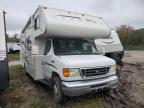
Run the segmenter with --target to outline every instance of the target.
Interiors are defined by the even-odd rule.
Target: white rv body
[[[62,11],[54,9],[47,9],[49,10],[44,10],[44,17],[46,22],[45,22],[46,34],[48,34],[52,36],[56,36],[58,35],[62,37],[74,37],[91,38],[99,37],[103,38],[106,37],[110,35],[110,30],[107,25],[102,18],[89,16],[88,15],[80,14],[72,12]],[[62,28],[64,29],[61,29]]]
[[[3,15],[3,11],[0,11],[0,50],[1,54],[0,52],[1,56],[0,54],[0,60],[5,60],[6,58],[6,43],[5,39],[6,41],[5,32],[4,20]]]
[[[41,8],[37,9],[36,14],[32,17],[37,18],[38,22],[36,22],[41,24],[37,27],[40,28],[35,35],[35,37],[42,35],[44,37],[57,37],[55,36],[62,37],[72,37],[93,38],[97,37],[102,38],[109,37],[111,31],[110,30],[110,29],[102,18],[98,17],[95,17],[83,14],[66,11],[49,8],[45,7],[47,8]]]
[[[29,75],[35,80],[49,83],[54,80],[54,90],[57,89],[55,85],[56,81],[55,82],[55,77],[60,79],[61,84],[60,88],[63,91],[64,95],[71,96],[75,96],[84,94],[92,91],[101,89],[102,90],[108,88],[112,89],[117,87],[118,80],[116,74],[115,65],[116,65],[115,61],[107,57],[94,53],[92,52],[96,52],[94,41],[95,38],[109,38],[111,30],[109,28],[102,18],[87,15],[66,11],[59,10],[41,6],[39,6],[35,13],[30,17],[26,25],[22,31],[21,36],[20,42],[21,46],[20,56],[22,64],[26,70]],[[84,71],[86,72],[92,69],[94,73],[89,76],[85,75]],[[73,50],[68,54],[60,54],[61,50],[66,52],[66,48],[68,50]],[[70,76],[66,76],[65,72],[68,70]],[[81,50],[86,50],[87,54],[81,52]],[[105,73],[99,73],[101,71]],[[98,76],[96,72],[100,74]],[[73,69],[74,73],[71,72]],[[102,85],[98,87],[97,85]],[[92,87],[90,86],[95,86],[94,88]],[[88,52],[89,49],[90,55]]]
[[[8,86],[9,82],[8,67],[7,51],[6,42],[6,34],[5,19],[5,12],[0,10],[0,91],[6,89]]]

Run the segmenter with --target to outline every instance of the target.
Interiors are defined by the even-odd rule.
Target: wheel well
[[[59,73],[53,72],[52,75],[52,79],[55,77],[59,77],[59,78],[61,77],[57,74]]]
[[[54,77],[59,77],[59,78],[61,77],[57,74],[59,73],[53,72],[52,75],[50,82],[50,86],[52,87],[53,85],[53,81]]]

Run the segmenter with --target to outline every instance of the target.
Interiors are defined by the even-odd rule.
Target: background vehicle
[[[9,84],[9,80],[8,65],[7,50],[6,43],[6,33],[5,18],[5,12],[0,10],[0,91],[1,91],[7,88]]]
[[[122,60],[122,59],[124,55],[124,50],[120,40],[116,31],[115,30],[111,30],[111,34],[110,37],[109,37],[105,39],[95,39],[95,42],[97,50],[101,51],[104,50],[105,56],[109,57],[115,60],[118,66],[119,65],[123,65]]]
[[[9,54],[11,52],[19,52],[20,50],[20,43],[8,43],[7,45]]]
[[[115,61],[105,56],[98,54],[94,41],[94,39],[99,38],[109,38],[111,31],[103,19],[99,17],[95,17],[83,14],[66,11],[59,10],[41,6],[39,6],[35,13],[30,17],[27,23],[22,31],[20,40],[21,46],[20,57],[23,65],[27,72],[35,81],[39,81],[44,83],[52,87],[53,87],[55,100],[57,102],[61,102],[64,100],[64,96],[78,96],[87,93],[96,91],[107,90],[116,88],[118,83],[118,79],[116,75],[116,65]]]

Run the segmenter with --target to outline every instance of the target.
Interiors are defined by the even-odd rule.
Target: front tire
[[[61,79],[58,77],[54,77],[53,81],[54,79],[53,89],[53,93],[54,99],[56,103],[63,103],[65,99],[65,97],[62,90],[61,83]]]

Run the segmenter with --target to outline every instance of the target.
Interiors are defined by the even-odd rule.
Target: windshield
[[[78,39],[53,39],[54,53],[57,55],[73,55],[88,54],[96,54],[97,51],[96,50],[95,46],[92,44],[93,40],[89,40],[88,42],[88,40]]]

